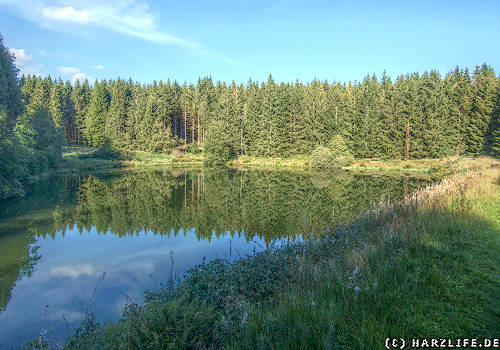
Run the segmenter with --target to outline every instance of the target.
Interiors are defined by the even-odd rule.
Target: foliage
[[[17,77],[18,71],[14,63],[14,56],[10,54],[8,50],[3,43],[3,38],[0,33],[0,117],[0,137],[3,138],[7,132],[13,128],[19,115],[23,113],[24,107],[22,100],[23,96],[18,84]]]
[[[91,154],[91,157],[94,158],[112,160],[118,160],[122,159],[122,154],[118,150],[114,149],[108,144],[105,144],[96,151]]]
[[[231,159],[235,158],[235,152],[230,140],[227,135],[227,131],[223,124],[219,122],[213,122],[209,131],[209,135],[206,140],[204,145],[205,157],[205,164],[212,166],[219,166],[224,165]]]
[[[344,141],[341,135],[336,135],[329,141],[329,147],[319,146],[312,152],[311,157],[311,167],[316,168],[322,169],[333,168],[341,168],[350,165],[354,162],[354,158],[351,153],[348,146]]]
[[[186,152],[193,154],[197,154],[202,152],[201,151],[197,143],[191,143],[187,149],[186,148]]]
[[[55,125],[47,109],[43,108],[39,108],[33,114],[27,113],[19,118],[16,127],[16,132],[21,144],[27,152],[28,158],[27,162],[32,174],[38,174],[43,172],[50,168],[57,168],[62,158],[62,147],[64,140],[64,136],[62,130]]]
[[[335,167],[334,166],[332,155],[332,151],[329,148],[321,146],[319,146],[312,152],[311,157],[311,167],[315,168],[324,169]]]
[[[48,107],[57,125],[62,125],[68,141],[101,146],[107,139],[114,148],[152,152],[167,152],[181,144],[204,146],[205,142],[216,142],[209,135],[222,124],[224,140],[218,141],[237,156],[285,158],[311,154],[316,147],[327,144],[335,136],[341,135],[352,155],[357,158],[403,159],[405,147],[406,124],[410,123],[410,159],[447,157],[458,154],[474,155],[494,153],[493,145],[498,143],[498,115],[500,90],[499,80],[491,67],[483,64],[470,73],[467,69],[456,68],[442,78],[438,71],[400,75],[394,82],[384,73],[379,77],[367,75],[361,82],[349,82],[345,84],[315,80],[309,83],[278,83],[270,76],[265,82],[257,83],[250,80],[246,85],[213,81],[209,78],[199,79],[196,84],[183,84],[167,81],[144,85],[121,79],[97,82],[92,87],[86,81],[73,84],[52,79],[28,76],[19,82],[27,98],[29,112],[41,106]],[[220,158],[209,147],[206,151],[208,158]],[[349,164],[350,158],[339,157],[339,163]]]
[[[22,181],[27,174],[27,171],[25,161],[25,153],[16,137],[11,135],[0,138],[0,199],[10,198],[24,195],[24,190]]]
[[[335,167],[342,167],[350,165],[354,162],[354,158],[352,154],[347,145],[340,134],[338,134],[331,139],[329,143],[329,147],[331,151],[331,155],[333,163]]]
[[[24,195],[24,180],[29,176],[36,175],[45,171],[49,168],[57,167],[61,158],[61,149],[63,141],[62,131],[54,125],[53,118],[45,107],[33,107],[26,112],[22,99],[22,92],[17,80],[17,69],[14,64],[14,59],[3,45],[2,38],[0,35],[0,200]]]
[[[109,105],[109,95],[104,81],[100,83],[96,81],[94,88],[91,93],[88,112],[88,116],[85,120],[85,132],[86,138],[93,147],[102,147],[106,142],[105,126]]]

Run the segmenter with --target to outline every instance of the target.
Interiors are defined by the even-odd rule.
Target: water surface
[[[62,339],[78,324],[82,313],[91,305],[99,320],[117,320],[127,300],[141,303],[144,290],[153,288],[166,280],[182,276],[185,271],[197,264],[219,257],[232,259],[259,251],[272,244],[277,245],[288,240],[302,239],[325,232],[328,227],[347,222],[381,200],[398,200],[427,184],[425,180],[380,176],[364,176],[341,172],[335,173],[317,172],[206,170],[158,170],[154,171],[123,171],[83,176],[60,177],[35,184],[28,195],[21,200],[0,203],[0,348],[16,347],[43,334],[52,339]],[[104,273],[104,279],[97,284]]]

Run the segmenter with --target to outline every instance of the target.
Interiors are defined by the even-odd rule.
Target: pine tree
[[[85,140],[85,127],[90,101],[91,92],[87,79],[81,85],[79,80],[77,80],[73,89],[71,93],[71,102],[75,111],[75,141],[82,144]]]
[[[63,88],[62,93],[62,101],[64,132],[65,137],[67,141],[74,142],[76,141],[76,112],[75,107],[71,98],[73,89],[70,81],[66,81]]]
[[[490,121],[486,138],[485,146],[487,152],[495,157],[500,158],[500,81],[497,81],[497,91],[494,100],[494,107]]]
[[[64,120],[63,108],[62,97],[63,99],[62,90],[63,88],[61,80],[53,83],[50,89],[49,111],[52,118],[55,124],[56,128],[62,128]]]
[[[496,92],[496,81],[493,69],[485,64],[476,68],[473,79],[473,97],[470,117],[467,123],[465,132],[466,134],[466,152],[471,155],[478,155],[484,152],[484,144],[486,133],[491,115],[494,107],[494,96]]]
[[[308,126],[303,117],[304,99],[304,86],[297,81],[296,83],[290,86],[288,90],[289,98],[288,108],[289,130],[290,139],[289,152],[290,155],[307,154],[310,152],[310,147],[309,143],[306,139],[306,131]]]
[[[110,89],[110,96],[111,100],[105,126],[106,132],[106,136],[114,147],[123,148],[127,146],[126,142],[128,138],[124,137],[127,128],[129,112],[131,100],[131,89],[128,83],[120,79],[117,79]]]
[[[448,107],[450,122],[449,126],[453,125],[457,133],[457,139],[458,138],[455,150],[455,153],[462,154],[465,152],[466,144],[466,126],[470,116],[472,101],[472,81],[468,70],[462,70],[456,67],[456,69],[445,77],[446,93],[448,101]]]
[[[394,99],[394,85],[384,70],[381,79],[381,92],[380,100],[381,98],[380,117],[380,130],[377,136],[379,145],[378,147],[379,153],[379,157],[388,159],[392,158],[401,159],[401,151],[399,143],[401,131],[398,127],[398,123],[395,115],[393,111]]]
[[[88,116],[85,120],[85,136],[91,146],[100,147],[104,146],[107,140],[105,126],[106,128],[106,121],[109,105],[109,96],[105,81],[100,81],[102,82],[95,81],[93,89],[91,93]]]
[[[341,134],[344,140],[353,153],[356,158],[360,156],[357,145],[358,143],[358,137],[356,136],[358,132],[355,121],[356,107],[356,102],[355,87],[350,81],[343,92],[342,99],[342,108],[341,113],[340,126]]]

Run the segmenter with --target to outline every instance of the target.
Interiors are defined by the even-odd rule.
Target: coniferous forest
[[[213,82],[211,78],[202,78],[195,84],[161,81],[146,85],[120,79],[96,81],[91,85],[88,81],[72,83],[49,77],[22,76],[19,82],[29,111],[35,111],[41,107],[49,110],[56,126],[62,128],[68,142],[83,143],[98,147],[108,143],[117,148],[150,151],[167,151],[180,144],[209,145],[212,141],[227,144],[233,154],[276,157],[286,157],[310,154],[316,146],[327,144],[337,134],[342,135],[355,157],[403,158],[405,149],[406,125],[411,127],[410,158],[442,157],[457,154],[478,155],[487,153],[500,154],[500,132],[498,127],[500,108],[500,81],[490,66],[484,64],[476,67],[472,73],[458,67],[443,78],[438,71],[401,75],[394,82],[384,72],[381,77],[367,76],[360,82],[341,83],[315,80],[309,83],[277,83],[270,75],[267,81],[261,83],[250,80],[246,85],[233,83]]]
[[[3,153],[1,175],[5,178],[2,198],[19,192],[19,181],[12,173],[22,173],[14,159],[24,159],[31,173],[41,172],[44,168],[57,166],[62,142],[58,135],[62,133],[68,143],[85,144],[97,147],[109,146],[120,149],[165,152],[183,144],[203,148],[208,159],[213,153],[227,158],[242,155],[283,158],[310,154],[318,146],[327,145],[334,136],[341,135],[353,155],[358,158],[377,157],[385,159],[402,159],[405,154],[406,129],[409,125],[411,139],[410,158],[433,158],[463,154],[473,156],[483,154],[500,155],[500,80],[486,63],[471,71],[457,67],[443,77],[437,71],[400,75],[394,81],[384,73],[380,77],[367,75],[363,80],[345,83],[314,80],[309,83],[278,83],[270,75],[266,82],[248,81],[247,85],[212,81],[211,77],[200,78],[196,84],[161,81],[146,85],[123,79],[71,83],[49,77],[25,76],[18,78],[13,58],[2,45],[2,77],[0,105],[3,114],[1,129]],[[30,150],[28,156],[15,155],[15,142]],[[17,141],[6,141],[15,130]]]

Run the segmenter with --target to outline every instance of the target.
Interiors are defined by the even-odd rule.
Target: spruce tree
[[[86,119],[88,115],[88,110],[90,102],[91,91],[87,79],[81,85],[79,80],[77,80],[73,89],[72,90],[70,98],[71,98],[71,103],[74,109],[75,117],[75,141],[82,144],[85,140],[85,129]]]
[[[476,156],[484,152],[484,144],[486,133],[491,115],[494,107],[494,99],[496,91],[496,80],[493,69],[485,64],[481,66],[477,66],[475,71],[472,91],[473,97],[470,117],[467,123],[465,132],[466,134],[466,153]]]
[[[109,105],[109,96],[105,81],[98,82],[96,79],[91,93],[89,106],[88,115],[85,121],[85,136],[91,146],[98,147],[103,147],[107,140],[106,131],[106,121]]]
[[[110,97],[111,99],[105,127],[106,131],[106,136],[114,147],[123,148],[127,146],[125,142],[127,139],[125,135],[128,122],[129,111],[131,100],[131,90],[129,84],[121,79],[117,79],[116,81],[110,89]]]
[[[62,92],[63,87],[61,82],[58,81],[53,83],[50,89],[49,105],[48,109],[53,120],[57,128],[62,128],[64,120],[63,107],[63,102],[62,100],[63,96]]]

